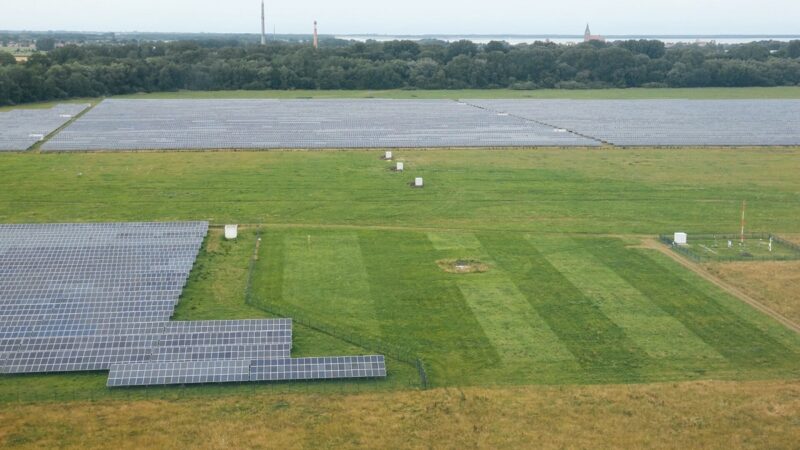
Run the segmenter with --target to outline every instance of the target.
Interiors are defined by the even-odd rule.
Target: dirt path
[[[800,325],[760,302],[742,290],[723,281],[713,275],[700,265],[682,257],[655,239],[643,239],[641,247],[656,250],[671,258],[675,261],[692,271],[704,279],[712,283],[730,294],[773,318],[787,327],[800,334]]]

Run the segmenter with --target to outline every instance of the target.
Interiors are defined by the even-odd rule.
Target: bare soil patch
[[[489,266],[479,260],[467,258],[463,258],[461,259],[442,259],[437,261],[437,265],[446,272],[451,273],[463,274],[468,273],[482,273],[489,270]]]

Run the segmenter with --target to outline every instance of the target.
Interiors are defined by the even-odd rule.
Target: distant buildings
[[[584,35],[584,42],[589,42],[594,41],[605,42],[605,38],[603,36],[597,35],[592,35],[590,29],[588,22],[587,24]]]

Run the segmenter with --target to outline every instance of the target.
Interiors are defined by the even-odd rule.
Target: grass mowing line
[[[722,289],[726,292],[776,320],[796,333],[800,333],[800,324],[788,318],[766,305],[760,302],[742,290],[729,284],[710,273],[700,265],[686,259],[666,247],[661,243],[653,239],[645,239],[642,244],[648,248],[656,250],[693,272],[707,281]]]
[[[651,359],[658,362],[667,359],[725,362],[724,357],[673,317],[661,309],[640,292],[599,261],[586,249],[583,241],[570,238],[537,237],[527,237],[543,254],[545,258],[587,297],[591,299],[605,315],[620,326],[630,338],[646,352]]]
[[[727,359],[734,367],[749,368],[766,368],[781,367],[796,356],[796,351],[789,348],[776,338],[762,330],[752,322],[732,312],[717,299],[704,292],[701,288],[686,282],[674,274],[662,268],[646,254],[647,250],[625,248],[611,240],[587,242],[587,248],[595,257],[613,270],[622,278],[657,304],[660,308],[673,316]]]
[[[523,236],[515,235],[511,240],[506,236],[503,240],[495,235],[481,234],[477,236],[494,261],[510,275],[512,280],[556,335],[562,340],[584,369],[601,374],[606,372],[627,382],[633,382],[640,379],[638,372],[648,358],[645,352],[626,335],[623,330],[606,316],[553,266]]]

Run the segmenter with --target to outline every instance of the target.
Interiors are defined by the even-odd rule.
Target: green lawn
[[[0,223],[138,220],[209,220],[215,223],[259,224],[262,239],[252,277],[253,303],[244,303],[249,263],[255,247],[256,226],[245,228],[237,242],[224,241],[218,228],[210,232],[177,310],[175,320],[269,317],[274,306],[295,311],[306,319],[402,347],[424,358],[434,386],[588,383],[636,383],[662,380],[800,378],[800,337],[656,251],[636,247],[638,237],[673,230],[735,234],[742,200],[748,200],[748,225],[753,232],[800,233],[800,198],[796,174],[800,172],[800,149],[725,149],[637,150],[597,149],[475,150],[401,150],[396,156],[407,163],[407,173],[393,173],[377,151],[0,154]],[[0,399],[22,395],[23,399],[105,396],[105,373],[0,377]],[[310,328],[296,325],[294,355],[325,355],[368,351]],[[368,389],[407,388],[417,380],[413,366],[389,360],[390,378],[377,383],[355,384]],[[138,390],[129,395],[245,393],[250,389],[276,389],[273,384],[260,386]],[[489,267],[485,273],[455,274],[442,271],[438,259],[477,259]],[[328,391],[342,384],[288,384],[276,388]],[[425,189],[411,189],[407,184],[416,175],[425,176]]]
[[[800,376],[800,337],[684,271],[679,265],[655,251],[626,248],[626,242],[617,238],[550,236],[512,232],[465,233],[380,230],[336,230],[272,228],[267,233],[254,285],[261,301],[289,305],[309,316],[407,347],[424,356],[435,382],[441,385],[555,383],[641,382],[705,377],[722,378]],[[476,257],[490,266],[489,272],[474,274],[447,274],[434,263],[440,258]]]
[[[619,149],[519,150],[473,150],[399,151],[396,158],[406,161],[406,173],[393,173],[376,151],[288,152],[209,152],[94,154],[0,154],[0,222],[35,222],[123,220],[209,220],[214,223],[255,223],[271,225],[362,226],[457,230],[532,231],[544,233],[651,234],[681,230],[714,233],[736,233],[739,229],[741,201],[748,200],[748,230],[779,233],[800,233],[800,193],[797,188],[800,159],[799,149],[737,149],[623,150]],[[425,189],[410,189],[407,184],[416,176],[425,177]]]

